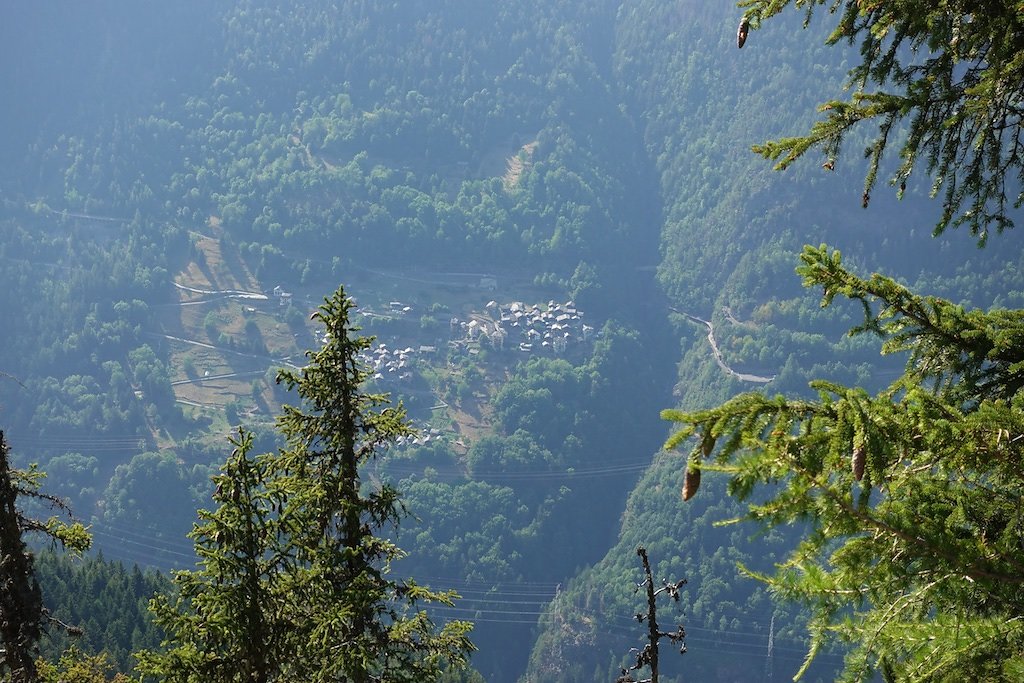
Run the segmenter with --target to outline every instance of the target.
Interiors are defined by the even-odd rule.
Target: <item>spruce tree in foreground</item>
[[[472,646],[468,639],[469,623],[453,621],[438,630],[418,604],[434,601],[450,605],[454,596],[388,578],[389,563],[401,556],[399,548],[378,534],[404,517],[396,489],[363,483],[358,468],[410,429],[401,408],[388,406],[387,396],[363,393],[361,386],[367,374],[359,355],[372,341],[357,335],[349,320],[353,305],[340,288],[313,316],[326,327],[326,342],[320,350],[306,353],[310,363],[299,371],[282,371],[277,378],[300,396],[300,406],[286,406],[277,424],[287,443],[279,452],[251,457],[251,438],[243,432],[233,442],[236,448],[217,479],[219,509],[204,513],[193,534],[200,559],[200,569],[176,574],[179,594],[174,604],[158,599],[152,604],[158,621],[169,633],[166,652],[142,654],[140,670],[168,681],[211,682],[320,681],[428,681],[436,679],[445,661],[461,665]]]
[[[60,499],[40,492],[40,481],[44,475],[33,468],[26,471],[10,468],[9,448],[0,430],[0,636],[4,651],[0,660],[0,672],[7,671],[13,683],[34,683],[38,678],[36,659],[38,655],[38,643],[44,628],[52,620],[43,606],[41,592],[35,574],[33,556],[22,539],[25,533],[40,533],[76,553],[85,552],[92,539],[80,523],[69,524],[54,516],[44,521],[27,516],[19,507],[19,499],[29,499],[41,502],[64,513],[69,511]]]
[[[866,319],[851,334],[870,332],[882,338],[882,352],[910,352],[905,372],[889,388],[872,397],[863,389],[816,381],[817,401],[746,393],[708,411],[663,411],[682,427],[665,445],[671,449],[695,436],[683,494],[685,500],[697,494],[701,468],[727,472],[730,494],[751,502],[747,516],[768,526],[804,523],[803,541],[773,576],[761,576],[779,595],[805,602],[813,613],[811,657],[833,637],[851,644],[843,680],[872,680],[877,671],[888,681],[1024,681],[1024,310],[966,310],[945,300],[916,295],[880,274],[862,280],[843,267],[838,251],[806,247],[798,271],[807,286],[823,288],[825,307],[838,295],[861,302]],[[819,106],[824,117],[806,134],[753,147],[782,169],[815,148],[825,153],[824,169],[831,172],[840,163],[846,134],[865,123],[879,126],[868,148],[863,204],[867,206],[886,152],[895,143],[901,160],[890,179],[901,197],[909,178],[923,170],[943,206],[935,231],[966,224],[984,245],[991,228],[998,232],[1014,226],[1013,210],[1022,207],[1024,176],[1024,5],[1018,0],[964,3],[798,0],[740,0],[743,35],[792,6],[806,12],[807,21],[818,7],[827,4],[836,26],[827,43],[860,43],[860,60],[849,73],[849,96]]]
[[[799,270],[807,286],[822,287],[826,306],[838,295],[862,302],[866,320],[850,334],[874,333],[883,339],[883,352],[910,352],[905,372],[889,388],[873,396],[862,389],[816,381],[817,401],[745,393],[713,409],[689,413],[667,409],[662,416],[683,426],[665,445],[671,449],[696,436],[688,468],[717,470],[729,474],[728,493],[751,502],[747,517],[770,526],[803,523],[804,539],[773,576],[758,576],[782,597],[804,602],[812,612],[810,658],[835,637],[851,645],[842,681],[871,680],[876,672],[898,681],[1024,680],[1024,318],[1024,310],[967,310],[942,299],[916,295],[880,274],[863,280],[842,267],[839,253],[825,248],[805,248]]]
[[[1024,141],[1021,129],[1024,104],[1024,4],[1019,0],[987,0],[983,2],[940,2],[921,0],[839,2],[832,0],[740,0],[745,30],[754,30],[791,6],[805,13],[807,24],[819,6],[826,6],[835,26],[827,44],[859,43],[860,59],[850,71],[843,98],[829,100],[818,107],[823,116],[806,135],[788,137],[753,147],[783,169],[815,148],[825,154],[823,167],[833,171],[842,161],[843,144],[854,128],[876,125],[877,130],[864,153],[869,161],[862,202],[867,208],[887,151],[898,146],[898,163],[889,180],[900,198],[912,174],[924,175],[933,195],[941,195],[943,208],[934,231],[965,225],[984,243],[993,227],[997,233],[1014,226],[1014,210],[1024,205]],[[750,53],[760,36],[750,35]]]
[[[235,448],[215,479],[214,499],[220,506],[214,511],[199,510],[200,523],[191,532],[201,569],[176,573],[174,580],[177,590],[173,600],[160,594],[150,604],[156,623],[167,632],[169,648],[162,653],[140,652],[140,670],[170,681],[233,681],[259,683],[279,679],[288,662],[296,656],[296,644],[288,638],[291,625],[279,575],[286,566],[286,538],[281,532],[277,509],[281,502],[278,492],[267,489],[268,456],[252,457],[252,436],[242,430],[231,441]]]

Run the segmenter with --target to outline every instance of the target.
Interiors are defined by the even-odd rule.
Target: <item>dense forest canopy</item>
[[[678,605],[690,635],[688,654],[667,664],[662,678],[792,676],[803,658],[805,616],[737,573],[736,563],[765,573],[791,549],[794,533],[713,525],[743,512],[725,493],[725,481],[706,472],[699,497],[679,505],[684,462],[659,450],[668,432],[657,416],[662,407],[701,410],[751,388],[806,398],[812,377],[878,391],[900,374],[904,357],[880,357],[870,338],[844,336],[861,312],[838,301],[823,310],[793,272],[804,244],[831,243],[854,273],[883,272],[959,305],[1022,308],[1020,238],[1011,229],[982,251],[964,230],[928,237],[943,215],[920,176],[911,174],[901,198],[879,190],[860,208],[871,162],[849,153],[829,171],[811,156],[779,175],[749,147],[813,129],[815,106],[836,91],[858,56],[857,45],[824,46],[835,18],[820,7],[804,32],[799,11],[765,20],[780,3],[618,2],[607,0],[502,3],[313,1],[284,6],[260,0],[136,4],[114,0],[90,5],[9,7],[0,28],[0,79],[10,105],[0,115],[0,309],[11,322],[0,357],[0,417],[16,460],[47,470],[46,488],[71,501],[105,556],[164,570],[194,567],[194,549],[186,538],[231,448],[226,439],[240,423],[252,431],[254,454],[280,447],[273,420],[288,395],[273,380],[279,368],[296,368],[323,337],[308,315],[340,282],[357,301],[356,324],[378,339],[367,355],[371,387],[402,400],[418,433],[389,449],[367,476],[396,486],[410,512],[393,539],[408,552],[399,571],[464,595],[434,617],[475,621],[473,666],[488,680],[614,680],[636,638],[635,547],[648,547],[658,575],[689,578]],[[153,644],[140,635],[90,643],[125,668],[127,651]],[[872,133],[852,128],[843,138],[847,153],[871,145]],[[809,675],[829,680],[841,656],[825,652]],[[754,29],[742,51],[735,48],[736,25],[746,11]],[[883,182],[902,171],[883,157],[878,172]],[[894,141],[910,129],[894,122]]]

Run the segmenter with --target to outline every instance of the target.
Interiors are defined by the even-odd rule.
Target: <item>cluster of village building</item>
[[[558,355],[566,352],[571,346],[591,341],[595,329],[583,322],[583,315],[571,300],[560,304],[552,300],[545,304],[527,304],[517,301],[502,305],[492,300],[485,306],[484,311],[471,313],[467,319],[450,318],[449,353],[479,354],[482,347],[528,354],[545,354]],[[437,357],[438,347],[434,345],[391,347],[386,343],[377,343],[361,355],[375,381],[383,383],[405,383],[414,379],[414,358]],[[400,446],[424,445],[436,440],[451,437],[432,427],[427,427],[414,436],[402,437],[396,443]],[[407,316],[413,309],[398,302],[390,302],[389,313]]]
[[[494,349],[515,349],[527,353],[542,353],[563,354],[571,344],[588,341],[593,333],[593,327],[583,323],[583,316],[572,301],[558,303],[552,300],[545,306],[537,304],[528,305],[518,301],[500,305],[495,301],[488,302],[483,314],[472,314],[467,321],[451,318],[452,345],[458,348],[464,346],[472,352],[476,344],[487,342]]]
[[[375,381],[388,380],[407,380],[412,378],[411,362],[413,354],[430,355],[436,354],[437,348],[433,346],[422,345],[417,348],[409,347],[391,349],[384,343],[379,343],[363,354],[362,359],[371,369],[371,376]]]
[[[425,445],[435,441],[443,441],[445,436],[439,429],[431,427],[417,429],[417,434],[398,436],[394,443],[399,446],[414,446]]]
[[[482,312],[474,312],[465,320],[455,317],[450,319],[449,350],[475,355],[484,347],[500,350],[510,350],[530,354],[564,354],[570,346],[590,341],[595,329],[583,322],[583,315],[571,300],[561,304],[552,300],[545,305],[516,302],[501,304],[491,300]],[[413,377],[413,356],[433,356],[437,354],[437,345],[422,345],[415,347],[393,348],[380,342],[363,354],[363,359],[369,367],[373,379],[377,381],[406,381]],[[391,307],[393,312],[407,314],[409,309],[394,301]]]

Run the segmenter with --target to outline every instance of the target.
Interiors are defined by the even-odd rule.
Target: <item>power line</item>
[[[94,521],[90,525],[90,530],[99,527],[106,530],[106,536],[115,536],[124,535],[139,539],[147,543],[156,543],[158,547],[172,551],[188,551],[190,557],[194,557],[194,546],[184,539],[178,540],[164,536],[157,536],[150,530],[140,530],[109,523],[105,521]]]
[[[452,577],[422,576],[415,579],[454,588],[479,597],[459,598],[454,606],[432,604],[428,606],[430,612],[441,617],[445,615],[481,623],[537,626],[547,618],[555,618],[557,614],[550,605],[556,596],[559,584],[546,582],[525,582],[508,585],[479,579],[463,579]],[[105,555],[167,570],[181,567],[171,563],[168,556],[187,561],[187,565],[194,566],[197,560],[194,552],[181,552],[187,544],[155,536],[144,531],[96,521],[93,531],[94,535],[114,541],[99,548]],[[764,656],[763,632],[718,629],[687,625],[687,642],[714,647],[715,652],[746,656]],[[801,641],[792,640],[793,647],[776,643],[774,615],[768,631],[769,665],[777,658],[798,661],[806,654],[807,648]],[[635,635],[634,617],[620,614],[602,614],[604,631],[624,636]],[[840,656],[823,653],[817,657],[824,662],[837,662]],[[535,600],[522,600],[523,597],[539,597]]]
[[[162,554],[173,555],[180,558],[195,561],[195,555],[183,553],[169,548],[129,538],[122,535],[114,534],[99,530],[92,531],[94,536],[100,536],[116,540],[126,546],[132,546],[158,552]]]

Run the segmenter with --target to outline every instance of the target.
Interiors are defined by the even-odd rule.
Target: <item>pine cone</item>
[[[865,469],[866,455],[863,446],[858,446],[853,449],[851,457],[851,467],[853,475],[856,481],[861,481],[863,477]]]
[[[701,443],[701,453],[704,458],[710,456],[715,446],[716,438],[711,434],[710,429],[705,433]]]
[[[737,31],[737,48],[742,48],[744,45],[747,39],[749,31],[749,22],[746,16],[743,16],[740,22]]]
[[[700,468],[688,467],[685,475],[684,484],[682,490],[682,497],[683,501],[687,501],[695,495],[700,486],[701,472]]]

